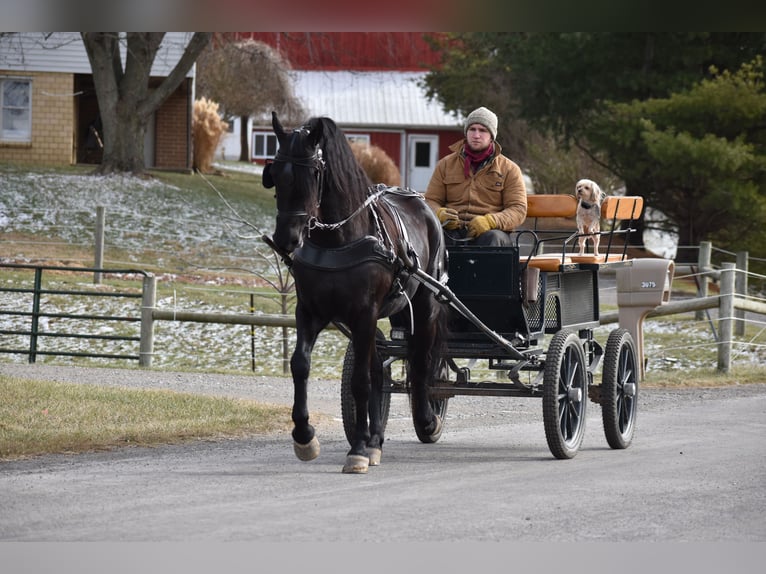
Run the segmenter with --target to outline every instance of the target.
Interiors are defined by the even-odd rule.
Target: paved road
[[[149,448],[129,448],[107,453],[50,456],[0,464],[0,541],[466,541],[766,541],[766,385],[672,391],[643,389],[635,443],[625,451],[610,451],[603,436],[597,405],[591,404],[584,446],[573,461],[553,460],[545,442],[539,400],[459,397],[451,399],[445,432],[437,445],[420,445],[412,429],[404,397],[394,395],[383,464],[360,477],[340,473],[347,445],[343,437],[336,383],[322,380],[312,384],[312,407],[324,414],[317,426],[323,450],[318,460],[305,464],[294,458],[289,436],[283,435]],[[63,368],[38,365],[0,365],[1,374],[176,389],[289,402],[289,383],[280,379],[121,370]]]

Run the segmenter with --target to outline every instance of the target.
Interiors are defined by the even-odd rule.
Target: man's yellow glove
[[[445,207],[441,207],[435,212],[440,221],[442,225],[442,227],[448,230],[453,230],[459,228],[459,217],[457,211],[454,209]]]
[[[491,214],[475,216],[471,221],[468,222],[468,237],[477,237],[490,230],[497,228],[497,224],[494,218]]]

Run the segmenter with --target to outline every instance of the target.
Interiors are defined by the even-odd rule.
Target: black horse
[[[312,349],[320,332],[332,322],[340,326],[351,337],[354,361],[351,385],[356,417],[353,435],[343,473],[365,473],[370,465],[379,465],[384,438],[381,416],[383,365],[376,348],[377,319],[389,316],[392,325],[403,327],[408,339],[407,370],[414,426],[422,442],[436,442],[441,432],[442,421],[432,409],[427,387],[438,371],[447,322],[447,307],[435,299],[433,292],[410,276],[415,266],[441,281],[446,281],[445,247],[440,223],[419,193],[405,189],[374,186],[357,162],[343,133],[329,117],[312,118],[300,128],[286,133],[275,112],[271,121],[280,146],[273,162],[264,168],[263,185],[276,188],[277,217],[273,239],[269,241],[291,267],[297,294],[296,318],[297,340],[290,364],[294,385],[293,423],[294,450],[300,460],[312,460],[319,455],[319,444],[309,420],[307,389]]]

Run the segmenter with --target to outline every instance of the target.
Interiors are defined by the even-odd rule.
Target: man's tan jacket
[[[462,151],[465,139],[450,146],[452,153],[439,160],[427,188],[425,199],[434,211],[441,207],[451,207],[457,211],[463,226],[477,215],[492,214],[500,230],[512,231],[525,220],[527,207],[526,190],[521,170],[518,165],[503,155],[501,146],[496,142],[494,156],[474,174],[470,175],[467,180],[464,176],[464,157]]]

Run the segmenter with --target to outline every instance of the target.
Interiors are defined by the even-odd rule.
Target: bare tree
[[[151,116],[182,82],[202,51],[210,41],[211,33],[194,33],[180,58],[168,76],[155,87],[150,86],[150,73],[164,36],[165,32],[131,32],[122,34],[115,32],[82,32],[81,36],[90,62],[103,128],[103,160],[98,170],[100,173],[123,172],[141,173],[145,170],[144,155],[144,136]],[[120,47],[122,41],[126,42],[125,61],[123,65]]]
[[[290,64],[275,49],[263,42],[251,40],[237,41],[225,35],[217,35],[198,59],[197,80],[198,95],[219,103],[224,115],[241,117],[241,128],[240,132],[241,150],[240,161],[250,161],[248,123],[249,116],[261,116],[275,110],[290,123],[298,123],[305,119],[303,106],[294,94],[289,74]]]

